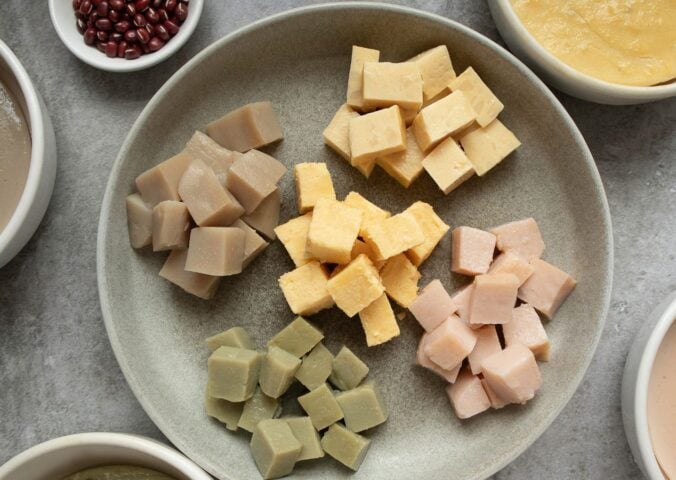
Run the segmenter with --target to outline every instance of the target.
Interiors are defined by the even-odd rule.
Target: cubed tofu
[[[213,170],[221,185],[225,187],[228,170],[237,157],[233,152],[221,146],[212,139],[207,134],[196,131],[186,145],[185,152],[194,158],[198,158],[204,162]]]
[[[449,84],[456,76],[449,53],[448,49],[446,45],[441,45],[425,51],[407,61],[417,64],[423,80],[423,98],[425,102],[428,102],[446,90]]]
[[[491,404],[491,408],[495,409],[499,409],[509,404],[508,402],[498,396],[492,389],[486,380],[482,378],[481,381],[483,387],[489,399]]]
[[[403,109],[420,109],[423,99],[423,81],[417,64],[410,62],[393,63],[387,62],[364,62],[363,73],[363,95],[364,103],[367,108],[384,108],[397,105]]]
[[[297,461],[315,459],[324,457],[325,454],[321,446],[320,439],[318,433],[313,426],[310,418],[306,416],[302,417],[288,417],[283,419],[290,427],[294,436],[302,445],[302,449]]]
[[[482,176],[497,165],[512,152],[518,148],[521,144],[514,134],[497,119],[484,127],[479,128],[472,130],[460,137],[460,143],[465,153],[478,175]]]
[[[332,371],[329,377],[329,381],[338,388],[343,391],[351,390],[357,387],[367,375],[369,371],[369,367],[349,349],[344,345],[333,359],[332,366]]]
[[[285,248],[296,267],[299,267],[313,260],[313,256],[307,251],[307,238],[312,218],[312,212],[309,212],[304,215],[292,219],[283,224],[276,227],[274,231]]]
[[[431,332],[450,316],[457,311],[457,307],[442,284],[440,280],[435,279],[423,288],[419,294],[408,307],[413,315],[426,332]]]
[[[271,156],[257,150],[250,150],[243,155],[233,163],[229,170],[226,182],[227,189],[237,198],[247,214],[251,214],[261,203],[267,197],[277,188],[277,183],[286,172],[286,167],[280,162]]]
[[[387,407],[380,393],[373,382],[368,382],[353,389],[336,394],[336,399],[343,412],[346,427],[353,432],[358,433],[384,423],[387,419],[389,415]]]
[[[325,382],[319,387],[303,395],[299,396],[297,400],[303,409],[309,416],[315,429],[319,431],[335,423],[343,418],[343,413],[332,391]]]
[[[378,271],[368,257],[364,253],[353,260],[336,275],[329,279],[326,286],[336,305],[348,316],[352,317],[367,307],[381,296],[385,290]]]
[[[193,160],[192,156],[184,151],[178,154],[142,173],[135,180],[136,186],[144,202],[153,206],[162,201],[167,200],[180,200],[178,189],[179,182],[184,173]]]
[[[351,162],[352,166],[362,165],[370,163],[375,164],[375,158],[406,150],[406,129],[398,106],[394,106],[380,110],[350,119],[349,132],[351,155]]]
[[[253,396],[257,383],[263,355],[257,351],[225,346],[221,346],[213,352],[208,359],[208,392],[211,397],[224,399],[231,402],[244,402]]]
[[[452,370],[466,358],[471,352],[476,344],[477,338],[476,333],[471,329],[455,315],[451,315],[428,335],[427,341],[424,350],[429,359],[441,367],[446,370]]]
[[[237,227],[201,227],[192,229],[190,233],[190,244],[186,261],[185,269],[192,272],[216,276],[227,276],[241,273],[245,256],[246,233]]]
[[[468,99],[477,114],[476,122],[483,127],[495,120],[504,107],[500,101],[486,85],[471,66],[469,67],[456,78],[448,83],[448,87],[454,92],[459,91],[463,92]]]
[[[206,339],[207,345],[210,351],[214,351],[221,346],[228,346],[248,349],[250,350],[254,350],[255,346],[249,335],[243,327],[233,327],[229,329]]]
[[[378,260],[385,260],[424,243],[426,239],[423,230],[416,220],[415,216],[410,213],[403,212],[372,224],[368,226],[362,234],[363,239],[372,249]]]
[[[379,62],[380,52],[376,50],[357,46],[353,46],[347,87],[346,104],[357,111],[364,111],[365,109],[363,94],[363,77],[364,63],[368,61],[371,62]]]
[[[408,109],[400,108],[401,115],[406,127],[409,127],[415,119],[419,111],[419,109]]]
[[[221,277],[201,274],[192,272],[185,270],[185,267],[188,254],[188,250],[172,250],[159,273],[161,277],[178,286],[188,293],[203,299],[211,299],[217,290]]]
[[[261,389],[264,394],[272,398],[278,398],[287,391],[294,379],[295,374],[301,365],[301,360],[295,356],[275,346],[270,346],[261,366],[259,384]]]
[[[492,233],[466,226],[455,227],[452,233],[452,242],[451,271],[466,275],[477,275],[487,273],[493,258],[496,241],[496,237]]]
[[[429,337],[429,333],[424,333],[421,338],[416,353],[416,362],[421,366],[431,371],[449,383],[454,383],[456,380],[462,366],[462,361],[455,367],[449,370],[444,369],[429,359],[425,351]]]
[[[254,395],[244,403],[243,409],[237,426],[249,432],[253,433],[257,425],[262,421],[275,418],[281,414],[281,406],[279,400],[269,396],[264,393],[261,388],[256,388]],[[264,359],[265,355],[261,354]]]
[[[322,438],[321,443],[323,448],[326,453],[353,471],[357,471],[361,465],[367,453],[370,446],[370,440],[356,433],[350,431],[339,423],[331,425]]]
[[[190,224],[190,216],[187,208],[184,203],[170,200],[158,203],[153,209],[152,216],[153,235],[152,235],[153,251],[161,251],[187,248],[188,244]]]
[[[501,225],[490,230],[496,237],[496,247],[502,252],[508,252],[521,258],[527,262],[530,262],[541,257],[545,249],[545,245],[537,222],[532,217],[520,220],[511,222]]]
[[[307,236],[307,251],[315,258],[324,263],[346,264],[350,262],[352,249],[360,230],[362,219],[362,211],[351,207],[342,202],[325,198],[319,198],[315,205]]]
[[[244,404],[244,402],[229,402],[226,400],[212,397],[207,394],[205,400],[205,408],[207,415],[219,421],[224,424],[228,430],[237,431],[237,424],[241,416]]]
[[[283,139],[283,134],[271,102],[265,101],[245,105],[208,124],[206,128],[207,134],[223,147],[240,152],[245,152]]]
[[[538,360],[545,361],[549,361],[550,343],[547,334],[537,313],[533,307],[527,304],[523,304],[513,310],[511,321],[503,326],[503,334],[506,346],[512,345],[516,343],[521,343],[530,349]]]
[[[264,479],[274,479],[290,474],[299,458],[302,450],[302,444],[297,440],[287,422],[282,419],[270,419],[259,422],[253,433],[250,444],[252,455],[257,468]]]
[[[474,348],[468,357],[469,365],[472,374],[477,375],[481,373],[481,365],[484,359],[489,357],[495,353],[499,353],[502,349],[497,333],[495,325],[486,325],[474,331],[477,337],[477,341]]]
[[[364,242],[358,239],[354,243],[351,253],[351,260],[356,259],[359,255],[363,254],[373,261],[373,258],[375,258],[375,255],[371,248]],[[379,266],[375,263],[385,263],[384,262],[374,262],[374,264],[379,271],[382,265]],[[336,274],[340,272],[335,272],[335,268],[334,271]]]
[[[412,124],[412,128],[421,151],[427,153],[444,139],[458,132],[471,124],[476,118],[476,114],[469,101],[462,92],[454,92],[427,106],[420,111]]]
[[[451,294],[451,299],[457,308],[456,314],[460,317],[463,322],[469,325],[471,295],[474,289],[474,283],[471,283],[457,290]]]
[[[424,155],[417,144],[411,128],[408,128],[406,132],[407,140],[407,146],[406,150],[377,158],[376,162],[385,172],[396,180],[403,186],[407,188],[419,177],[423,170],[422,163]]]
[[[418,282],[421,276],[415,265],[413,265],[405,254],[400,254],[388,259],[380,271],[381,280],[387,294],[391,299],[404,308],[408,308],[418,295]]]
[[[295,181],[297,205],[301,214],[313,209],[318,199],[323,198],[333,200],[337,199],[330,174],[325,163],[301,163],[294,166]]]
[[[349,123],[351,119],[359,116],[359,113],[355,111],[347,104],[343,104],[334,115],[331,121],[323,132],[324,143],[331,148],[349,163],[351,159],[351,153],[349,135]]]
[[[422,162],[423,167],[444,194],[448,194],[475,174],[474,167],[465,154],[453,138],[447,138],[429,153],[425,157]]]
[[[268,348],[275,346],[299,358],[312,350],[324,337],[323,333],[316,327],[302,317],[297,317],[288,325],[268,341],[267,346]]]
[[[359,235],[363,237],[366,230],[369,226],[380,221],[390,217],[391,213],[377,206],[369,201],[357,192],[350,191],[344,200],[344,204],[362,211],[362,223],[360,227]]]
[[[531,262],[534,272],[519,288],[518,293],[518,298],[532,306],[544,315],[550,320],[563,302],[573,290],[576,285],[576,280],[566,273],[545,261],[540,259],[536,259]]]
[[[425,239],[423,243],[407,250],[406,254],[414,265],[419,266],[430,256],[436,247],[450,228],[434,211],[433,207],[427,203],[418,200],[403,212],[413,215],[423,232]]]
[[[328,273],[325,267],[317,261],[314,260],[282,275],[279,279],[279,285],[292,312],[298,315],[312,315],[324,309],[330,308],[335,304],[327,288],[328,286]]]
[[[530,349],[520,343],[516,343],[507,347],[503,350],[485,359],[482,363],[482,374],[490,387],[498,397],[510,403],[524,404],[533,397],[542,384],[541,374],[534,356]]]
[[[145,247],[152,243],[153,223],[152,217],[153,207],[145,202],[137,192],[126,197],[125,202],[126,206],[128,230],[131,246],[136,249]]]
[[[483,387],[480,379],[467,370],[462,370],[454,384],[446,386],[446,392],[455,412],[456,416],[461,419],[466,419],[485,411],[491,407],[491,402]]]
[[[332,365],[334,356],[322,343],[318,343],[303,359],[300,367],[295,375],[296,379],[309,390],[314,390],[326,382],[332,370]]]
[[[242,269],[246,268],[269,244],[252,228],[239,218],[230,226],[241,229],[245,234],[245,238],[244,255],[242,263]]]
[[[516,302],[518,286],[518,279],[514,275],[508,274],[486,274],[475,277],[474,284],[470,300],[469,324],[474,327],[481,325],[492,324],[505,324],[511,320],[512,311]]]
[[[379,345],[388,341],[400,335],[400,330],[389,301],[385,293],[368,306],[359,312],[359,317],[366,336],[366,342],[369,347]]]
[[[264,199],[254,211],[241,217],[243,221],[263,235],[269,240],[274,240],[276,236],[274,231],[279,222],[279,218],[281,202],[281,195],[278,188],[276,189]]]
[[[489,274],[508,273],[515,275],[519,281],[519,285],[523,284],[533,273],[533,267],[525,260],[509,252],[503,252],[494,259],[488,271]]]

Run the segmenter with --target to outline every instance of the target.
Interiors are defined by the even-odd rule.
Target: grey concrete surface
[[[134,432],[166,441],[146,415],[127,386],[112,353],[102,321],[97,294],[95,256],[97,223],[103,192],[112,163],[129,128],[153,93],[184,63],[215,39],[266,15],[315,2],[294,0],[270,1],[208,0],[200,25],[188,44],[169,61],[140,73],[118,75],[97,71],[74,58],[60,42],[50,22],[46,0],[1,0],[0,5],[0,36],[23,62],[49,108],[55,126],[59,155],[58,175],[53,199],[41,227],[20,255],[0,271],[0,464],[32,445],[65,434],[88,431]],[[614,224],[615,252],[614,292],[605,330],[592,364],[574,398],[546,433],[527,451],[493,478],[501,480],[531,478],[574,479],[635,479],[641,476],[630,455],[621,422],[620,385],[625,356],[636,332],[655,304],[676,287],[676,99],[641,106],[613,107],[592,104],[557,94],[583,133],[596,160],[606,188]],[[418,1],[397,3],[415,6],[456,20],[501,43],[484,1]]]

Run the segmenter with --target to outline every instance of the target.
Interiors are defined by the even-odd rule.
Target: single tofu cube
[[[383,267],[380,271],[381,280],[387,294],[391,298],[398,304],[404,308],[408,308],[418,295],[418,282],[421,276],[417,268],[413,265],[405,254],[400,254],[388,259]]]
[[[362,223],[360,227],[359,235],[363,237],[366,230],[369,226],[380,221],[390,217],[391,213],[377,206],[369,201],[357,192],[351,191],[345,198],[343,203],[348,206],[362,211]]]
[[[265,198],[254,211],[241,217],[243,221],[263,235],[269,240],[273,240],[276,238],[275,229],[278,226],[281,202],[281,194],[277,188],[272,193]]]
[[[296,317],[293,321],[268,341],[267,346],[269,348],[275,346],[299,358],[312,350],[324,337],[323,333],[308,321],[301,317]]]
[[[397,105],[403,109],[418,109],[422,106],[423,96],[423,81],[417,64],[410,62],[395,63],[385,62],[365,62],[363,69],[363,93],[364,103],[367,108],[384,108]]]
[[[233,403],[226,400],[212,397],[207,394],[205,398],[205,407],[207,415],[214,418],[225,425],[228,430],[237,431],[238,426],[237,425],[241,416],[244,405],[244,402]]]
[[[518,287],[518,280],[514,275],[508,274],[486,274],[475,277],[473,289],[470,300],[469,324],[473,326],[491,324],[503,324],[508,323],[511,319],[511,314],[515,304]]]
[[[492,409],[499,409],[509,404],[509,402],[507,402],[501,398],[492,390],[490,386],[486,380],[482,378],[481,383],[490,401]]]
[[[228,170],[237,157],[233,152],[221,146],[203,132],[196,131],[186,145],[185,150],[193,159],[197,158],[204,162],[213,170],[221,185],[225,187]]]
[[[352,249],[359,232],[362,220],[362,214],[360,210],[350,207],[339,201],[326,198],[319,198],[315,205],[307,236],[307,251],[315,258],[321,262],[328,263],[346,264],[350,262]]]
[[[228,225],[241,216],[244,210],[240,204],[219,182],[212,169],[200,160],[194,160],[187,168],[178,185],[178,193],[185,204],[196,224],[200,226],[224,226]]]
[[[486,126],[472,130],[460,137],[460,143],[478,176],[483,176],[522,144],[516,137],[516,136],[497,119]]]
[[[516,255],[509,252],[503,252],[494,259],[488,271],[489,274],[508,273],[517,277],[519,281],[519,285],[522,285],[532,274],[534,269],[529,263]]]
[[[201,227],[192,229],[190,235],[190,244],[186,261],[185,269],[192,272],[216,276],[227,276],[241,273],[244,262],[246,235],[243,230],[233,227]]]
[[[472,276],[487,273],[493,258],[493,254],[495,249],[496,237],[491,233],[475,228],[465,226],[461,226],[454,229],[452,233],[452,242],[451,271],[453,272]]]
[[[451,315],[435,329],[429,333],[424,350],[429,359],[441,367],[446,370],[452,370],[466,358],[474,348],[477,340],[476,333],[473,331],[455,315]]]
[[[424,158],[422,163],[423,167],[444,194],[448,194],[475,174],[474,167],[465,154],[453,138],[449,138],[443,141]]]
[[[352,249],[351,254],[351,259],[353,260],[361,254],[363,254],[372,259],[375,255],[371,248],[364,242],[358,239],[357,239]],[[379,271],[381,266],[379,267],[374,261],[374,264]],[[340,272],[335,272],[335,268],[334,271],[336,274]],[[384,261],[378,263],[384,263]]]
[[[146,204],[137,192],[126,197],[125,201],[126,205],[128,230],[131,246],[136,249],[144,247],[152,243],[153,224],[152,219],[152,207],[148,204]]]
[[[321,445],[326,453],[341,463],[354,471],[358,470],[368,451],[370,444],[370,440],[356,433],[350,431],[340,424],[333,424],[322,438]]]
[[[477,114],[476,122],[483,128],[495,120],[504,107],[500,101],[486,85],[471,66],[469,67],[456,78],[448,83],[448,87],[454,92],[459,91],[463,92],[468,99]]]
[[[346,427],[353,432],[358,433],[374,427],[383,423],[387,420],[389,413],[380,393],[372,382],[368,382],[354,389],[336,394],[336,399],[343,412]]]
[[[363,235],[364,240],[372,249],[377,256],[377,260],[385,260],[424,243],[426,239],[423,230],[416,220],[415,216],[407,212],[403,212],[368,226]]]
[[[336,201],[336,196],[331,177],[327,167],[325,163],[301,163],[294,166],[296,193],[298,209],[301,214],[313,209],[318,199],[324,198]]]
[[[254,461],[263,478],[270,479],[282,477],[291,473],[302,451],[302,444],[297,440],[287,422],[281,419],[273,419],[260,422],[254,431],[251,439],[250,446]]]
[[[393,106],[388,108],[363,115],[351,119],[349,125],[349,133],[351,153],[351,164],[354,166],[371,162],[375,163],[375,158],[406,150],[406,129],[398,106]]]
[[[408,60],[416,64],[420,71],[423,82],[423,99],[427,102],[445,91],[452,80],[456,78],[449,53],[446,45],[441,45],[425,51]]]
[[[207,300],[213,297],[222,277],[201,274],[192,272],[185,270],[185,267],[188,254],[188,250],[172,250],[159,273],[161,277],[178,286],[188,293]]]
[[[224,399],[233,402],[244,402],[253,396],[258,379],[263,355],[253,350],[223,346],[213,352],[208,360],[208,392],[211,397]]]
[[[253,433],[256,427],[261,421],[276,418],[281,412],[281,407],[278,399],[266,395],[261,388],[256,388],[254,395],[244,403],[242,414],[238,422],[238,427]]]
[[[343,104],[334,115],[331,121],[323,132],[324,143],[331,148],[349,163],[351,159],[351,153],[349,137],[349,123],[351,119],[360,115],[347,104]]]
[[[560,306],[576,286],[576,282],[574,278],[556,267],[540,259],[536,259],[530,263],[534,270],[533,273],[518,289],[518,298],[532,306],[544,315],[546,318],[551,319]]]
[[[475,330],[477,341],[474,348],[468,357],[469,365],[472,374],[477,375],[481,373],[481,365],[484,359],[489,357],[495,353],[499,353],[502,349],[497,333],[495,325],[487,325]]]
[[[349,349],[344,345],[333,359],[332,371],[329,377],[329,381],[338,388],[344,391],[352,389],[358,386],[367,375],[369,371],[369,367]]]
[[[429,337],[429,333],[424,333],[421,338],[418,347],[416,355],[416,362],[421,366],[431,371],[448,382],[453,384],[456,380],[462,366],[462,362],[458,364],[455,368],[448,370],[442,368],[430,360],[425,351]]]
[[[294,376],[301,364],[301,360],[293,355],[275,346],[270,346],[261,367],[259,382],[262,392],[273,398],[278,398],[287,391],[294,379]]]
[[[359,317],[366,336],[367,346],[375,346],[386,342],[400,335],[400,330],[389,301],[386,294],[383,294],[366,308],[359,312]]]
[[[241,229],[245,234],[244,257],[243,256],[242,267],[243,269],[247,267],[269,244],[252,228],[239,218],[230,226]]]
[[[164,200],[180,200],[178,189],[179,182],[184,173],[193,160],[189,154],[183,151],[139,175],[135,180],[136,187],[144,201],[152,206]]]
[[[227,346],[247,349],[250,350],[255,350],[255,345],[244,328],[236,326],[206,339],[207,346],[211,352],[222,346]]]
[[[312,218],[312,212],[309,212],[304,215],[292,219],[283,224],[276,227],[274,231],[284,246],[296,267],[304,265],[313,260],[312,255],[306,250],[307,238]]]
[[[408,127],[412,124],[419,111],[419,109],[418,108],[410,109],[405,109],[400,107],[400,112],[402,116],[402,118],[407,128]],[[407,147],[408,145],[408,138],[407,140]]]
[[[302,449],[298,461],[322,458],[325,454],[321,446],[320,439],[317,431],[313,426],[311,419],[306,416],[301,417],[288,417],[283,419],[289,426],[294,436],[302,444]]]
[[[208,124],[206,128],[207,134],[223,147],[242,153],[283,139],[283,134],[271,102],[265,101],[245,105]]]
[[[153,236],[152,234],[153,251],[161,251],[187,248],[189,235],[190,223],[190,218],[188,210],[184,203],[171,200],[158,203],[153,209],[152,216]]]
[[[311,419],[313,425],[317,431],[319,431],[335,423],[343,418],[343,413],[331,390],[325,382],[319,387],[305,394],[298,397],[298,402]]]
[[[476,114],[469,101],[462,92],[454,92],[427,106],[420,111],[413,122],[412,127],[417,142],[421,150],[426,153],[430,151],[444,139],[455,134],[471,124],[476,118]]]
[[[312,315],[324,309],[330,308],[334,305],[334,301],[328,289],[328,273],[325,267],[317,261],[314,260],[282,275],[279,279],[279,284],[290,308],[295,315]]]
[[[502,252],[508,252],[528,262],[530,262],[541,257],[545,249],[545,245],[537,222],[532,217],[512,222],[501,225],[490,230],[497,238],[496,246]]]
[[[282,177],[286,171],[286,167],[280,162],[271,156],[257,150],[250,150],[233,163],[228,174],[226,184],[227,188],[241,204],[247,214],[251,214],[277,187],[277,183]]]
[[[426,332],[431,332],[441,324],[446,319],[457,311],[457,307],[442,284],[440,280],[435,279],[422,289],[420,293],[408,307],[410,311]]]
[[[348,316],[352,317],[369,305],[384,293],[384,287],[381,281],[379,273],[371,261],[366,255],[362,254],[353,260],[343,269],[339,273],[328,280],[326,287],[336,305]]]
[[[446,392],[455,412],[456,416],[461,419],[466,419],[476,415],[490,408],[491,404],[490,400],[483,387],[480,379],[467,370],[462,370],[459,375],[456,382],[446,387]]]
[[[421,201],[417,201],[404,211],[412,215],[415,219],[422,230],[425,239],[423,243],[407,250],[406,254],[411,261],[415,266],[419,266],[427,259],[450,228],[434,211],[433,207],[427,203]]]
[[[503,350],[485,359],[482,363],[482,373],[487,383],[497,396],[510,403],[516,403],[523,404],[532,399],[536,391],[540,388],[542,381],[539,369],[534,356],[530,349],[522,344],[516,343],[507,347]]]
[[[377,158],[376,163],[389,175],[399,182],[404,188],[408,188],[420,175],[423,171],[422,162],[424,155],[418,146],[411,128],[406,129],[407,142],[407,146],[406,150]]]
[[[320,341],[303,359],[300,367],[294,377],[304,386],[309,390],[314,390],[326,382],[332,370],[333,355]]]
[[[474,289],[474,283],[471,283],[455,291],[451,296],[452,301],[457,307],[456,315],[460,317],[463,322],[469,325],[471,295]]]
[[[538,360],[545,361],[549,361],[550,343],[547,334],[537,313],[533,307],[527,304],[523,304],[513,310],[511,321],[503,326],[503,334],[506,346],[512,345],[516,343],[521,343],[530,349]]]
[[[363,77],[364,63],[368,61],[379,62],[380,52],[376,50],[357,46],[353,46],[352,51],[350,67],[347,86],[346,104],[357,111],[364,111],[365,109],[363,94]]]

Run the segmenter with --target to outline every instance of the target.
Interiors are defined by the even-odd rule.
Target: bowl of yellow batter
[[[576,97],[599,103],[619,105],[643,103],[676,96],[676,2],[671,0],[517,0],[489,0],[492,15],[503,38],[512,51],[553,87]]]

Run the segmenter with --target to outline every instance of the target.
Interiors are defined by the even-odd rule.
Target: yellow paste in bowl
[[[648,86],[668,82],[676,78],[676,0],[510,0],[514,10],[527,29],[543,47],[559,59],[580,72],[605,81],[623,85]]]

